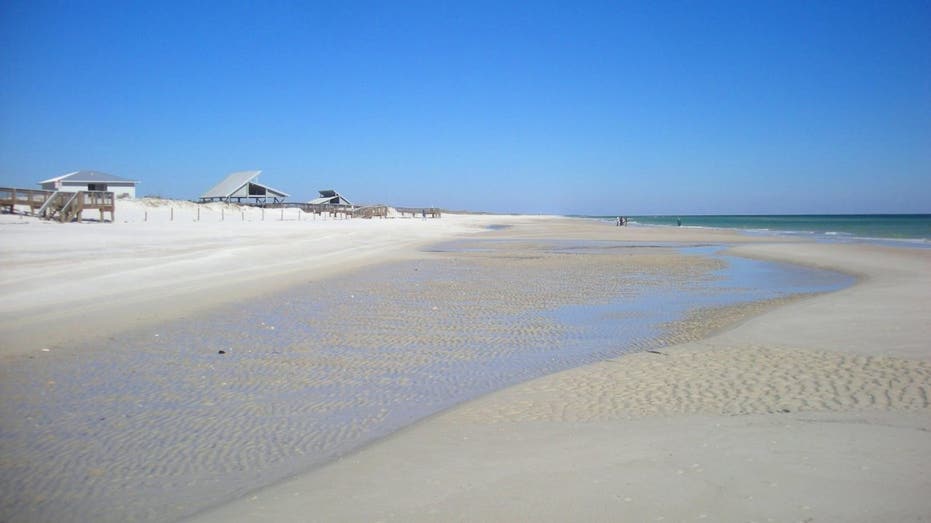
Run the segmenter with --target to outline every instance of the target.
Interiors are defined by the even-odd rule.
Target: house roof
[[[76,183],[140,183],[136,180],[132,180],[97,171],[86,170],[72,172],[53,178],[39,182],[39,184],[53,183],[59,181],[66,181]]]
[[[227,198],[259,175],[262,171],[258,170],[256,171],[244,171],[234,172],[230,174],[220,182],[200,196],[203,198]]]
[[[201,195],[201,199],[218,198],[228,198],[248,184],[263,187],[267,192],[286,197],[290,195],[284,192],[256,182],[255,180],[261,173],[260,169],[255,171],[241,171],[232,173],[208,191]]]
[[[314,205],[325,204],[330,203],[333,199],[337,199],[338,201],[345,202],[346,205],[352,205],[350,201],[334,190],[321,190],[319,191],[320,197],[319,197],[308,202],[308,204]]]

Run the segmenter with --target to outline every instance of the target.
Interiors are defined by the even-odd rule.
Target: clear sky
[[[84,168],[140,180],[139,194],[193,199],[232,170],[262,169],[260,181],[305,201],[324,188],[335,188],[354,201],[477,210],[579,214],[931,212],[931,2],[543,2],[462,1],[386,2],[59,2],[3,0],[0,9],[0,184],[34,188],[37,181]]]

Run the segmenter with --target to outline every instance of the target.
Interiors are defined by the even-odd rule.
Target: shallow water
[[[426,416],[485,393],[538,376],[633,351],[662,347],[671,321],[683,318],[690,310],[841,288],[853,279],[835,273],[724,256],[713,245],[679,248],[603,242],[532,242],[470,241],[440,246],[422,260],[386,265],[340,278],[303,285],[274,296],[226,307],[214,313],[125,334],[90,346],[61,348],[12,362],[2,369],[0,447],[1,520],[15,521],[171,521],[326,462]]]
[[[687,216],[639,216],[630,218],[632,224],[668,226],[701,227],[737,229],[762,234],[770,233],[836,241],[909,240],[913,246],[927,246],[931,241],[931,214],[868,214],[866,215],[709,215]],[[592,217],[613,223],[616,217]]]

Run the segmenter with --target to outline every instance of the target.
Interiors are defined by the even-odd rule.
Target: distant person
[[[622,224],[622,219],[621,217],[617,217],[616,220],[616,226],[620,227]]]
[[[682,224],[681,219],[677,217],[676,222],[677,220],[677,226],[681,227]]]
[[[425,220],[426,220],[426,209],[422,209],[422,219]]]

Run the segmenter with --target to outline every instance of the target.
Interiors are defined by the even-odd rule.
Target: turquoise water
[[[681,221],[681,225],[687,227],[729,228],[761,233],[769,233],[814,236],[826,239],[878,239],[911,240],[922,242],[931,242],[931,214],[885,214],[881,215],[693,215],[671,216],[629,216],[631,225],[650,225],[677,226],[677,219]],[[615,216],[598,216],[593,218],[615,221]]]

